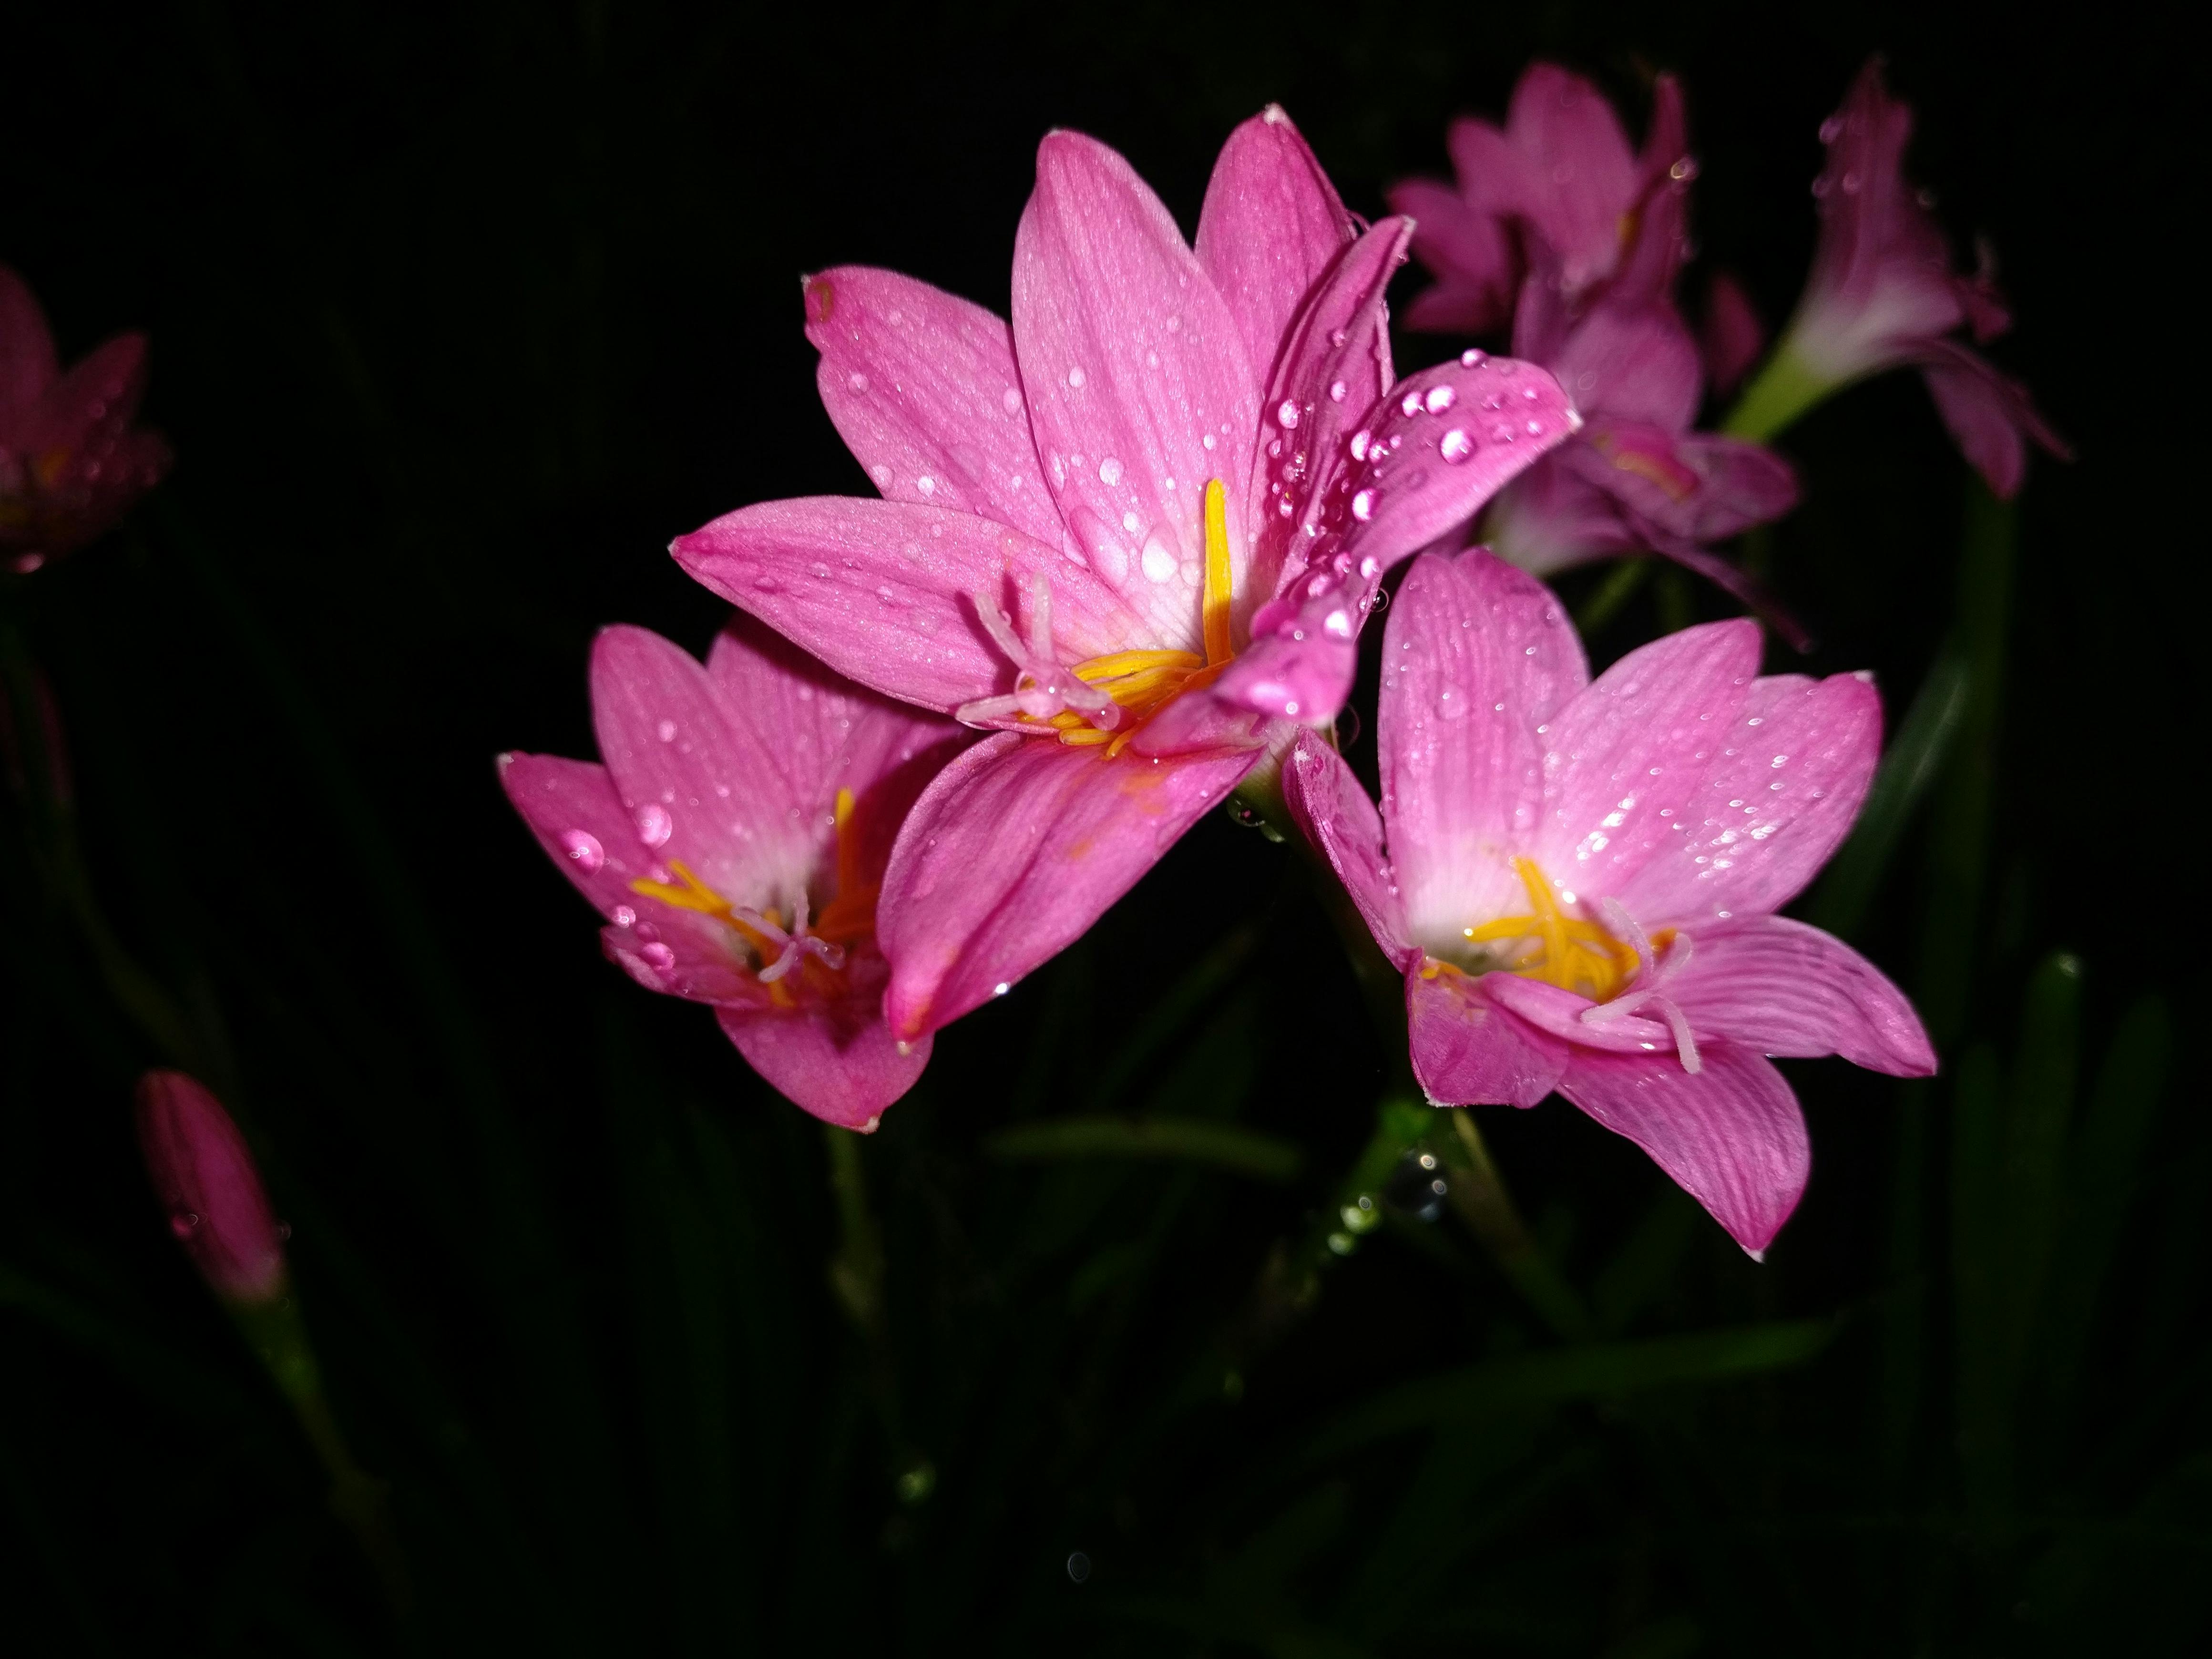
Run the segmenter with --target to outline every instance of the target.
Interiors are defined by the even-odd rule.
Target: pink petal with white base
[[[1754,915],[1705,925],[1697,931],[1692,960],[1667,986],[1694,1026],[1770,1055],[1812,1057],[1833,1054],[1863,1067],[1897,1076],[1927,1076],[1936,1070],[1936,1057],[1917,1014],[1895,985],[1850,946],[1814,927],[1778,915]]]
[[[854,454],[887,499],[978,513],[1058,550],[1069,543],[1037,460],[1007,324],[984,308],[897,273],[854,265],[826,271],[805,279],[808,337],[822,354],[817,380],[824,407]]]
[[[884,1010],[895,1035],[908,1040],[938,1029],[1008,988],[1086,931],[1201,815],[1220,804],[1249,769],[1256,757],[1243,753],[1148,762],[1009,733],[991,736],[953,762],[922,795],[907,820],[884,880],[878,934],[894,972]]]
[[[1691,1076],[1671,1056],[1644,1058],[1577,1051],[1558,1085],[1560,1093],[1601,1124],[1639,1145],[1677,1183],[1699,1201],[1747,1251],[1761,1254],[1799,1203],[1809,1175],[1809,1146],[1802,1112],[1788,1085],[1766,1059],[1732,1045],[1713,1044],[1705,1050],[1701,1073]]]
[[[1407,574],[1387,623],[1376,718],[1383,809],[1392,830],[1394,866],[1414,936],[1432,944],[1455,939],[1469,919],[1503,914],[1522,891],[1509,858],[1537,831],[1544,800],[1543,745],[1536,730],[1588,683],[1588,671],[1578,640],[1555,597],[1534,579],[1477,550],[1456,557],[1425,554]]]
[[[1310,731],[1300,732],[1280,772],[1284,803],[1293,823],[1327,861],[1346,889],[1384,954],[1402,971],[1419,963],[1422,952],[1411,940],[1397,880],[1384,853],[1382,821],[1362,786],[1334,749]]]

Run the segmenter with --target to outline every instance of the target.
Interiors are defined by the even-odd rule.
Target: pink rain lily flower
[[[880,1018],[888,969],[877,939],[878,892],[894,836],[916,794],[963,740],[958,727],[847,684],[781,641],[748,623],[720,635],[705,665],[644,629],[614,626],[599,635],[590,665],[593,716],[604,764],[520,753],[500,757],[507,794],[550,854],[603,915],[605,952],[645,988],[712,1005],[725,1033],[763,1078],[801,1107],[829,1122],[866,1130],[913,1085],[928,1060],[928,1042],[896,1043]]]
[[[1866,64],[1839,110],[1820,129],[1827,161],[1814,185],[1821,223],[1810,276],[1776,354],[1747,390],[1728,429],[1751,437],[1768,437],[1835,389],[1895,367],[1918,366],[1946,424],[1966,456],[1999,496],[2011,496],[2024,480],[2028,439],[2062,459],[2069,451],[2037,411],[2026,389],[1953,337],[1963,328],[1982,344],[2007,331],[2011,320],[1991,278],[1986,250],[1975,276],[1959,276],[1926,193],[1915,191],[1904,176],[1903,156],[1911,128],[1911,110],[1886,93],[1878,58]]]
[[[1792,1091],[1768,1057],[1834,1054],[1897,1076],[1930,1073],[1936,1060],[1916,1013],[1888,980],[1839,940],[1774,913],[1805,885],[1844,837],[1864,797],[1879,749],[1880,702],[1863,678],[1758,677],[1759,630],[1741,619],[1689,629],[1633,651],[1595,681],[1555,597],[1528,575],[1478,551],[1422,556],[1403,582],[1386,630],[1378,729],[1383,794],[1380,814],[1336,753],[1316,735],[1302,736],[1284,775],[1288,811],[1343,880],[1382,948],[1404,973],[1412,1063],[1434,1103],[1534,1104],[1554,1091],[1643,1148],[1752,1253],[1761,1253],[1799,1201],[1810,1165],[1805,1125]]]
[[[1651,131],[1638,161],[1610,106],[1591,84],[1550,65],[1536,64],[1516,89],[1507,134],[1465,120],[1452,131],[1462,195],[1448,201],[1417,180],[1393,192],[1397,205],[1443,214],[1443,231],[1413,245],[1439,282],[1411,311],[1413,326],[1471,327],[1478,313],[1456,297],[1489,292],[1504,267],[1487,258],[1464,264],[1469,215],[1480,218],[1502,246],[1508,227],[1518,227],[1519,299],[1511,308],[1514,353],[1552,370],[1588,422],[1578,438],[1545,459],[1498,496],[1481,531],[1500,556],[1540,575],[1599,558],[1652,551],[1674,558],[1758,604],[1739,572],[1708,546],[1790,511],[1799,495],[1791,468],[1771,451],[1742,440],[1692,430],[1704,395],[1704,358],[1672,297],[1687,250],[1684,212],[1696,164],[1687,153],[1681,97],[1671,76],[1657,82]],[[1727,349],[1741,356],[1744,317],[1730,310]]]
[[[917,802],[884,879],[882,940],[893,968],[884,1012],[898,1037],[913,1042],[1007,988],[1080,934],[1197,819],[1241,786],[1263,791],[1298,724],[1331,720],[1350,690],[1358,629],[1387,568],[1469,519],[1502,483],[1567,434],[1576,416],[1548,374],[1477,352],[1393,386],[1382,296],[1410,231],[1398,218],[1361,231],[1283,112],[1273,108],[1237,129],[1217,161],[1194,246],[1119,154],[1078,133],[1049,134],[1016,240],[1011,322],[906,276],[848,267],[805,279],[807,331],[822,355],[817,383],[832,421],[885,498],[776,501],[731,514],[674,544],[675,556],[700,580],[864,684],[993,732],[950,766]]]
[[[287,1280],[283,1230],[275,1218],[253,1158],[235,1122],[206,1086],[182,1072],[158,1070],[146,1073],[137,1087],[135,1117],[141,1149],[153,1186],[173,1231],[208,1285],[221,1299],[236,1308],[272,1305],[283,1293]]]
[[[1682,163],[1685,139],[1679,84],[1664,75],[1655,83],[1653,119],[1644,151],[1638,156],[1609,103],[1591,82],[1556,65],[1537,62],[1524,72],[1512,94],[1504,130],[1468,117],[1455,121],[1446,140],[1456,177],[1453,185],[1418,179],[1403,181],[1388,192],[1391,207],[1417,222],[1412,251],[1437,280],[1407,307],[1407,326],[1419,331],[1485,333],[1510,321],[1531,257],[1522,240],[1530,240],[1555,262],[1555,277],[1571,304],[1613,277],[1636,238],[1638,210],[1655,184]]]
[[[131,426],[145,386],[146,338],[133,332],[110,340],[64,374],[44,315],[27,284],[11,270],[0,264],[0,563],[24,574],[103,534],[167,471],[172,456],[159,434]]]

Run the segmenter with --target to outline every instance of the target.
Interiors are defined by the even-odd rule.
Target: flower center
[[[839,789],[834,808],[836,896],[810,926],[808,893],[800,889],[788,928],[779,909],[738,906],[705,884],[683,861],[669,861],[672,883],[640,878],[630,884],[632,890],[675,908],[712,916],[729,927],[744,945],[760,981],[769,988],[776,1006],[794,1006],[793,985],[825,994],[839,988],[848,948],[872,939],[878,886],[862,878],[859,836],[853,828],[857,803],[852,789]]]
[[[1185,650],[1130,649],[1101,655],[1061,668],[1051,654],[1048,594],[1041,578],[1032,603],[1030,641],[1023,642],[995,605],[979,599],[976,608],[984,625],[1019,670],[1014,694],[963,704],[957,717],[972,724],[1011,720],[1008,728],[1056,735],[1061,743],[1076,746],[1105,746],[1109,757],[1118,755],[1148,720],[1177,697],[1210,684],[1236,657],[1231,634],[1232,575],[1224,484],[1216,477],[1205,487],[1203,515],[1206,557],[1201,617],[1205,657]]]
[[[1517,857],[1511,861],[1532,907],[1528,914],[1504,917],[1462,929],[1463,938],[1486,958],[1485,970],[1504,970],[1588,997],[1594,1003],[1609,1003],[1638,971],[1639,952],[1598,924],[1570,913],[1555,888],[1533,860]]]

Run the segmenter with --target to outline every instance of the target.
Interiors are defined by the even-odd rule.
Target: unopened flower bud
[[[196,1079],[179,1071],[147,1072],[137,1087],[136,1118],[140,1143],[152,1183],[173,1232],[216,1296],[236,1307],[249,1308],[275,1303],[287,1284],[281,1233],[254,1162],[238,1127],[215,1096]]]

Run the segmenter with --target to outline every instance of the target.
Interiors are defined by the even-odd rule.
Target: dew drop
[[[1438,385],[1430,389],[1424,400],[1426,410],[1432,415],[1439,415],[1449,409],[1455,401],[1455,393],[1449,385]]]
[[[1439,448],[1442,457],[1447,463],[1458,464],[1473,453],[1475,446],[1468,433],[1464,428],[1454,428],[1448,431],[1440,441]]]
[[[1409,417],[1419,412],[1422,401],[1422,393],[1417,389],[1407,392],[1401,400],[1401,413]]]
[[[1122,464],[1116,459],[1109,456],[1100,460],[1097,471],[1101,482],[1110,488],[1119,483],[1123,473]]]
[[[856,393],[866,394],[870,389],[870,380],[866,374],[855,371],[849,375],[848,381],[851,390]]]
[[[894,476],[891,469],[887,465],[877,464],[870,468],[870,476],[879,487],[889,487]]]
[[[656,725],[656,735],[662,743],[673,742],[678,732],[677,721],[668,719],[663,719]]]
[[[1364,428],[1353,435],[1350,444],[1350,452],[1355,460],[1364,461],[1370,441],[1370,434]]]
[[[1008,415],[1018,415],[1022,409],[1023,400],[1020,392],[1010,386],[1003,392],[1001,402]]]
[[[1372,519],[1375,502],[1375,492],[1371,489],[1362,489],[1353,496],[1351,505],[1351,510],[1354,518],[1364,523]]]
[[[1156,583],[1164,583],[1171,580],[1177,572],[1177,560],[1156,532],[1146,541],[1141,556],[1141,567],[1146,577]]]
[[[1332,402],[1342,404],[1348,393],[1348,387],[1345,381],[1340,380],[1332,382],[1328,388],[1328,395]]]
[[[1479,349],[1469,349],[1462,354],[1460,360],[1461,365],[1464,368],[1475,368],[1486,361],[1486,354]]]
[[[936,491],[937,483],[931,475],[922,475],[916,479],[916,486],[918,493],[926,499],[933,497]]]
[[[564,831],[558,838],[558,844],[565,856],[586,874],[595,873],[605,866],[606,855],[602,843],[589,832],[580,830]]]
[[[676,962],[676,955],[672,949],[664,942],[656,941],[644,945],[640,953],[651,966],[665,973],[673,969]]]
[[[1298,404],[1295,399],[1285,399],[1279,406],[1276,411],[1276,418],[1279,424],[1285,429],[1295,428],[1298,423],[1301,411]]]
[[[611,913],[611,919],[616,926],[625,928],[632,927],[636,923],[636,911],[627,904],[616,906]]]
[[[635,810],[635,821],[641,839],[647,848],[657,848],[665,844],[672,836],[672,819],[665,807],[658,803],[648,802]]]
[[[1079,367],[1073,367],[1068,370],[1066,378],[1067,386],[1073,389],[1081,389],[1086,384],[1086,377],[1083,370]]]
[[[173,1234],[179,1239],[188,1239],[200,1225],[201,1218],[197,1213],[179,1211],[173,1213],[170,1218],[170,1224]]]

